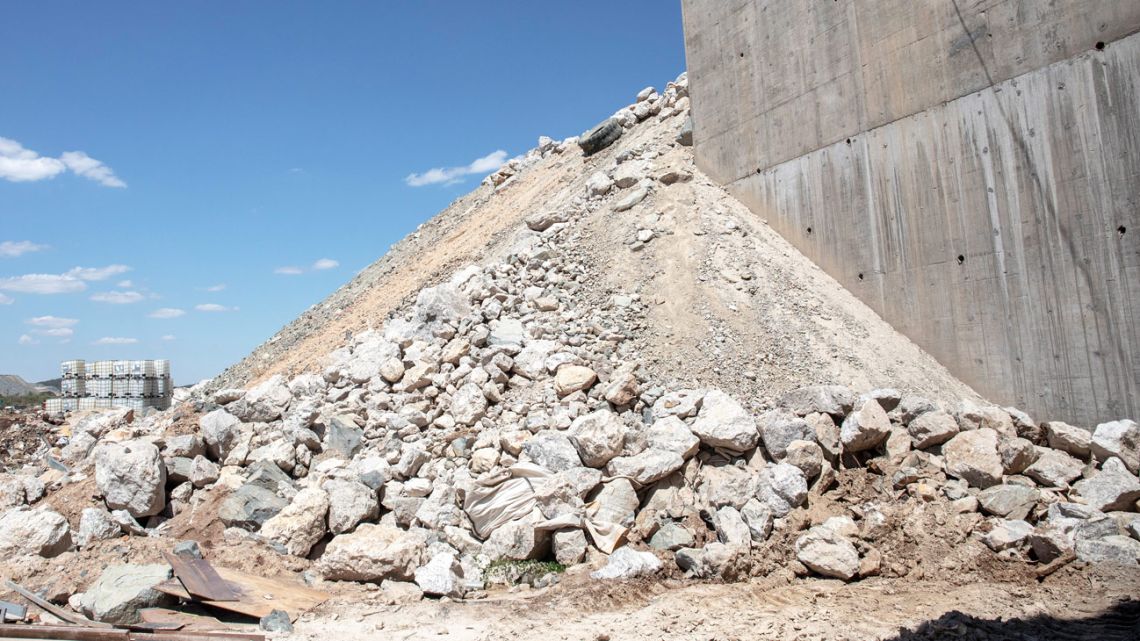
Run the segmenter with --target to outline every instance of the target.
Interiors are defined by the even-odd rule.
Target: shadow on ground
[[[1140,641],[1140,601],[1129,599],[1120,602],[1099,615],[1087,618],[1064,619],[1051,616],[1037,616],[1032,618],[984,619],[953,610],[936,620],[926,622],[911,630],[905,630],[886,641],[944,641],[948,640],[1023,641],[1087,640],[1092,641]]]

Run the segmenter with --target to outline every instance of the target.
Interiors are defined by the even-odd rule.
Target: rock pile
[[[599,580],[656,572],[667,566],[703,578],[744,576],[772,549],[778,535],[791,537],[784,559],[801,571],[847,580],[879,573],[885,560],[875,544],[886,524],[883,510],[871,504],[838,508],[825,519],[805,519],[806,509],[851,469],[881,477],[885,495],[913,505],[939,503],[964,516],[968,533],[994,551],[1046,563],[1071,553],[1083,561],[1135,563],[1140,559],[1140,425],[1125,419],[1086,429],[1055,422],[1039,424],[1018,410],[962,402],[949,406],[889,389],[855,391],[835,384],[805,387],[757,404],[717,389],[668,387],[645,376],[632,340],[644,326],[646,305],[636,294],[597,299],[590,287],[598,273],[577,257],[578,223],[589,211],[634,209],[687,178],[683,170],[655,168],[653,149],[620,154],[613,166],[595,173],[570,209],[533,212],[506,255],[460,269],[444,281],[423,289],[393,316],[329,354],[323,371],[269,378],[249,388],[194,393],[189,406],[199,415],[196,434],[165,435],[176,409],[131,424],[111,413],[78,426],[64,454],[78,465],[89,460],[106,509],[86,509],[73,538],[63,517],[47,509],[28,509],[44,492],[26,477],[0,477],[0,554],[51,554],[125,533],[144,533],[214,493],[227,492],[217,514],[231,540],[258,539],[287,555],[312,558],[314,572],[326,580],[415,582],[425,593],[456,598],[484,588],[489,565],[503,561],[550,560],[566,565],[593,563]],[[660,95],[649,88],[615,117],[628,129],[649,118],[684,120],[688,103],[683,75]],[[564,152],[570,142],[543,141],[528,157]],[[488,178],[499,186],[526,167],[525,159]],[[632,247],[653,241],[649,229]]]

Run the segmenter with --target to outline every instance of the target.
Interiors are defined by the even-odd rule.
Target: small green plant
[[[498,584],[515,585],[524,583],[533,584],[535,580],[552,573],[559,574],[565,572],[567,566],[553,561],[523,560],[498,560],[489,564],[484,571],[484,581],[489,584]]]

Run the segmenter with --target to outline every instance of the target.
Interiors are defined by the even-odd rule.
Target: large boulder
[[[859,569],[859,557],[857,549],[849,540],[839,534],[832,528],[817,526],[810,530],[796,541],[795,548],[797,559],[810,570],[822,576],[841,579],[846,581],[854,578]]]
[[[941,410],[932,410],[920,414],[910,421],[907,428],[912,440],[912,444],[915,449],[924,449],[945,443],[959,433],[960,429],[957,422],[951,414]]]
[[[1128,470],[1134,474],[1140,473],[1140,425],[1131,420],[1119,420],[1098,425],[1093,433],[1090,445],[1091,452],[1101,461],[1105,461],[1111,457],[1117,457],[1123,462]]]
[[[379,504],[377,493],[373,488],[356,481],[340,479],[331,479],[321,486],[328,495],[329,502],[328,515],[328,529],[333,534],[342,534],[355,528],[360,522],[375,519],[379,516]]]
[[[609,476],[622,476],[631,478],[643,487],[666,477],[681,468],[684,464],[684,458],[676,452],[655,448],[649,448],[635,455],[626,457],[616,457],[609,461],[606,469]]]
[[[120,625],[132,625],[140,622],[139,609],[173,605],[175,598],[153,589],[170,578],[171,568],[165,564],[136,565],[127,564],[107,567],[98,578],[79,598],[80,612],[95,620]]]
[[[712,390],[705,394],[700,411],[691,427],[692,432],[706,445],[735,452],[744,452],[756,446],[759,438],[755,420],[737,401],[719,390]]]
[[[874,399],[866,399],[858,409],[848,414],[841,424],[840,433],[840,439],[844,452],[856,452],[874,449],[883,444],[890,435],[891,425],[889,418],[878,401]]]
[[[575,392],[588,389],[597,381],[597,375],[591,368],[579,365],[564,365],[556,371],[554,382],[554,388],[559,397],[565,396]]]
[[[450,552],[440,552],[432,557],[428,563],[414,571],[414,578],[416,585],[420,587],[424,594],[457,598],[461,598],[465,592],[464,573],[463,568],[456,556]]]
[[[519,519],[515,519],[504,524],[495,529],[483,544],[482,553],[492,562],[502,560],[529,560],[543,558],[550,549],[550,532],[534,528],[534,519],[529,516]]]
[[[785,393],[779,400],[779,405],[800,416],[805,416],[812,413],[824,413],[838,419],[843,417],[851,411],[857,399],[856,394],[847,387],[835,385],[821,385],[799,388]]]
[[[199,426],[209,452],[215,460],[224,461],[239,441],[241,429],[241,421],[224,409],[217,409],[202,416],[199,420]]]
[[[329,499],[327,494],[319,488],[306,488],[299,491],[293,501],[276,515],[265,522],[261,529],[262,536],[283,546],[292,555],[302,557],[307,556],[312,547],[323,538],[327,530],[326,522],[329,508]]]
[[[102,508],[90,507],[82,510],[76,541],[80,548],[87,547],[96,541],[112,539],[121,536],[122,532],[121,526],[116,522],[108,511]]]
[[[566,434],[552,430],[546,430],[536,434],[524,443],[522,450],[530,460],[554,472],[558,472],[582,466],[582,462],[575,446]]]
[[[235,527],[251,530],[256,530],[286,507],[289,502],[280,496],[277,491],[261,483],[247,482],[224,499],[218,509],[218,517],[228,527]]]
[[[1118,564],[1133,568],[1140,562],[1140,542],[1123,535],[1112,535],[1099,539],[1078,540],[1075,545],[1075,551],[1078,559],[1085,562]]]
[[[0,518],[0,558],[4,559],[19,555],[36,555],[49,558],[57,556],[73,547],[68,520],[58,513],[46,508],[32,509],[25,507],[18,507],[4,513]]]
[[[166,468],[158,448],[153,444],[139,439],[120,443],[104,443],[95,450],[95,481],[109,509],[125,509],[135,518],[159,514],[165,506]]]
[[[227,406],[228,411],[244,422],[271,422],[279,419],[288,407],[292,399],[292,394],[287,385],[283,376],[275,375],[265,381],[249,389],[243,397]]]
[[[362,524],[353,532],[336,536],[329,542],[316,566],[317,572],[326,579],[337,580],[378,582],[385,579],[412,580],[416,569],[422,564],[426,556],[428,539],[426,531],[418,529],[406,530],[384,525]]]
[[[979,505],[985,512],[999,517],[1024,518],[1040,498],[1041,492],[1035,488],[1022,485],[1003,484],[992,486],[979,493],[977,497]],[[1018,517],[1010,517],[1016,513]]]
[[[694,455],[699,451],[700,441],[683,421],[675,416],[669,416],[655,421],[646,432],[646,441],[649,447],[673,452],[686,459]]]
[[[1004,470],[998,447],[998,435],[994,430],[987,428],[959,432],[942,447],[947,473],[951,476],[965,480],[969,485],[983,489],[1000,483]]]
[[[1090,448],[1092,441],[1092,434],[1085,428],[1074,426],[1058,421],[1051,421],[1043,424],[1045,434],[1049,447],[1060,450],[1079,458],[1087,458],[1090,453]]]
[[[607,410],[600,410],[574,419],[568,431],[569,438],[574,445],[583,464],[589,467],[599,468],[621,453],[627,429],[617,414]]]
[[[1038,458],[1029,467],[1024,470],[1024,474],[1044,487],[1067,488],[1072,481],[1081,476],[1084,465],[1081,461],[1063,452],[1049,448],[1038,448]]]
[[[1116,511],[1132,511],[1140,497],[1140,480],[1130,472],[1120,458],[1112,457],[1104,462],[1101,470],[1090,478],[1084,479],[1073,484],[1073,490],[1082,497],[1087,505],[1103,512]]]
[[[776,460],[783,459],[786,455],[788,445],[797,440],[815,441],[815,431],[804,419],[783,408],[777,408],[764,413],[758,418],[758,426],[762,444],[771,457]]]
[[[662,563],[653,553],[645,551],[636,551],[626,545],[614,551],[608,558],[606,565],[589,575],[594,579],[607,580],[619,579],[624,580],[654,574],[662,568]]]
[[[791,510],[801,505],[806,501],[808,494],[807,480],[802,470],[788,463],[782,463],[774,465],[766,465],[757,476],[758,482],[757,497],[760,501],[768,506],[776,517],[786,516]]]

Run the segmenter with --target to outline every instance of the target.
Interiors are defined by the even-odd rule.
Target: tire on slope
[[[623,134],[623,127],[617,119],[610,118],[579,136],[578,143],[585,155],[591,155],[609,146]]]

